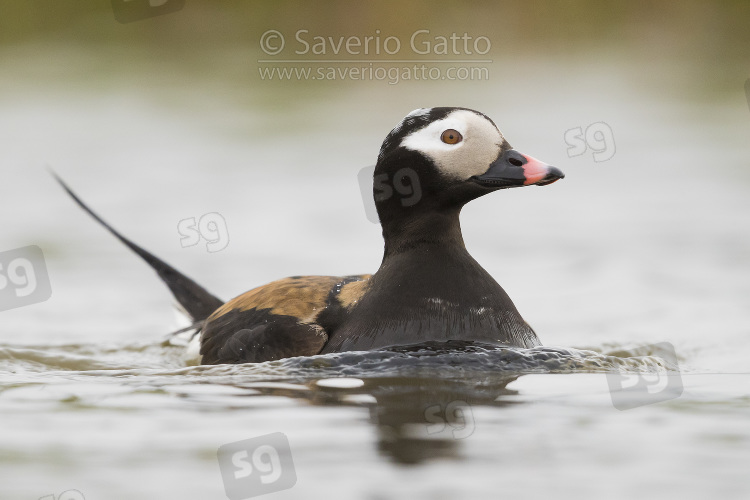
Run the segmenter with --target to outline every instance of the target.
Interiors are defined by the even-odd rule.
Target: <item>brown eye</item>
[[[444,143],[454,145],[452,144],[456,144],[462,140],[462,136],[457,130],[453,129],[449,129],[444,131],[441,135],[441,139]]]

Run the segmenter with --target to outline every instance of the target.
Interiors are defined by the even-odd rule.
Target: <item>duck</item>
[[[540,346],[541,342],[502,287],[468,252],[462,236],[459,217],[463,206],[474,199],[505,189],[528,186],[545,186],[564,178],[564,174],[557,168],[514,150],[495,124],[486,114],[463,107],[418,108],[405,116],[385,137],[377,157],[373,180],[373,198],[382,230],[384,248],[381,266],[372,274],[337,276],[300,275],[284,278],[255,288],[225,302],[182,273],[122,235],[85,204],[57,174],[51,173],[78,205],[153,268],[192,321],[193,339],[191,346],[197,364],[211,365],[267,362],[286,358],[352,351],[364,351],[425,343],[461,341],[525,348]]]

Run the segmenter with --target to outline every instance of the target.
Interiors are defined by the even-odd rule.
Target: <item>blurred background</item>
[[[382,139],[404,115],[416,107],[465,106],[490,115],[516,149],[560,167],[568,177],[554,186],[497,193],[467,205],[462,220],[469,249],[508,291],[545,343],[554,345],[597,344],[613,341],[701,337],[709,330],[734,331],[747,306],[748,135],[750,112],[743,85],[750,75],[748,61],[750,6],[745,2],[628,3],[613,7],[585,1],[560,3],[510,2],[375,4],[275,2],[186,2],[181,10],[122,24],[107,1],[5,3],[0,24],[0,120],[2,147],[3,250],[37,244],[45,252],[53,297],[44,303],[3,312],[3,323],[23,332],[24,339],[100,339],[103,331],[133,334],[134,321],[145,338],[164,328],[170,298],[148,269],[79,211],[55,184],[44,168],[51,167],[112,224],[225,299],[286,274],[356,274],[376,270],[383,250],[378,227],[367,220],[356,173],[374,163]],[[215,212],[223,216],[229,241],[221,251],[208,252],[204,242],[184,248],[179,222]],[[381,39],[381,55],[358,55],[339,41],[348,37]],[[271,29],[287,39],[283,50],[274,56],[262,51],[263,35]],[[387,77],[418,65],[391,61],[425,61],[426,80]],[[310,69],[328,76],[332,67],[335,78],[282,77],[269,71]],[[469,36],[467,55],[461,39],[441,55],[438,37]],[[461,80],[447,80],[448,68],[466,68]],[[495,224],[492,213],[518,213]],[[364,67],[358,80],[341,73]]]
[[[490,115],[515,149],[561,168],[567,178],[548,187],[502,191],[470,203],[461,215],[469,251],[506,290],[545,344],[610,352],[661,342],[674,344],[684,373],[745,373],[750,329],[750,82],[750,2],[620,2],[405,2],[169,1],[29,0],[0,2],[0,253],[36,244],[43,252],[52,297],[0,312],[0,335],[8,384],[21,384],[8,373],[42,373],[63,365],[67,345],[79,346],[69,366],[79,370],[75,356],[104,356],[93,347],[156,342],[178,325],[169,293],[146,266],[74,205],[46,170],[51,168],[111,224],[224,299],[277,278],[300,274],[356,274],[376,271],[383,254],[379,227],[368,219],[357,174],[374,165],[381,141],[405,114],[418,107],[463,106]],[[180,366],[177,360],[131,354],[111,361],[118,368]],[[6,449],[5,461],[23,477],[37,477],[36,458]],[[59,345],[59,350],[18,366],[7,349],[33,349]],[[51,471],[63,461],[47,447],[55,438],[47,433],[35,439]],[[377,477],[403,484],[366,456]],[[371,484],[367,498],[396,498]],[[364,54],[360,45],[368,36],[380,53]],[[22,405],[12,420],[20,425],[32,410]],[[747,378],[728,386],[746,395]],[[191,467],[213,453],[213,441]],[[423,469],[425,481],[442,473]],[[707,482],[692,491],[711,492]],[[747,430],[735,439],[748,444]],[[20,434],[30,440],[33,427]]]

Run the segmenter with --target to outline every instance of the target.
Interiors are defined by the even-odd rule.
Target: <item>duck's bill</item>
[[[511,149],[504,152],[498,159],[493,162],[485,173],[471,179],[487,187],[502,188],[516,187],[534,185],[543,186],[564,178],[564,174],[557,168],[540,161],[530,156],[522,154],[515,150]]]

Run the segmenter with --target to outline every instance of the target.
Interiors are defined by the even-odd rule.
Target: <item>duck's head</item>
[[[560,170],[513,149],[491,119],[479,112],[463,108],[440,107],[418,109],[410,113],[391,131],[382,144],[375,171],[374,186],[375,202],[381,221],[431,211],[459,208],[469,201],[485,194],[505,188],[550,184],[564,177]]]

